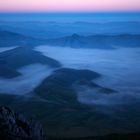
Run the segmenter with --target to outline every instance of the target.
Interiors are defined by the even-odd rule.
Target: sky
[[[0,0],[0,12],[113,12],[134,12],[132,11],[136,12],[140,11],[140,0]]]

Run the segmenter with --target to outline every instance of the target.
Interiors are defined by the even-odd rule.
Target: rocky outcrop
[[[0,140],[2,137],[2,140],[45,140],[43,132],[42,127],[40,124],[35,122],[31,120],[30,121],[25,118],[25,117],[21,115],[16,113],[7,107],[0,107]]]

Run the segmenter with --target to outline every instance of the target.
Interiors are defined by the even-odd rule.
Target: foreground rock
[[[2,138],[4,140],[43,140],[45,139],[44,136],[41,125],[35,122],[26,120],[23,116],[14,112],[10,109],[7,107],[0,107],[0,138]]]

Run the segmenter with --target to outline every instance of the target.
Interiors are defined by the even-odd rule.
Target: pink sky
[[[56,12],[60,11],[61,12],[65,11],[72,12],[76,11],[80,12],[80,11],[84,12],[88,11],[86,12],[94,11],[92,12],[115,11],[140,11],[140,0],[0,0],[0,11],[5,12],[15,12],[19,11],[24,12],[46,12]]]

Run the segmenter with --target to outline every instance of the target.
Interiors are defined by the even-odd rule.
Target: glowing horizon
[[[22,1],[16,0],[2,0],[4,1],[0,1],[0,12],[111,12],[125,12],[140,11],[140,0],[100,0],[86,0],[86,2],[81,0],[72,0],[68,1],[64,0],[26,0]]]

